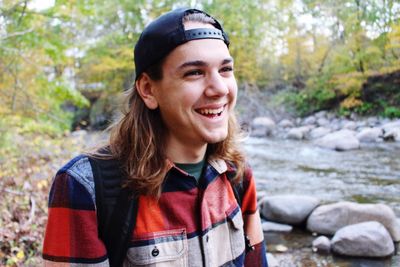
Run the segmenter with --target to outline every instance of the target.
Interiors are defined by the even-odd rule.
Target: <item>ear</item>
[[[143,73],[140,78],[136,81],[136,89],[147,107],[154,110],[158,107],[158,102],[153,92],[154,92],[155,88],[155,82],[152,80],[150,78],[147,74],[148,73]]]

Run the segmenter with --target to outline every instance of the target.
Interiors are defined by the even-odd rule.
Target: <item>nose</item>
[[[228,81],[217,71],[213,71],[215,72],[210,73],[207,80],[207,87],[205,91],[205,94],[209,97],[218,97],[226,95],[229,93]]]

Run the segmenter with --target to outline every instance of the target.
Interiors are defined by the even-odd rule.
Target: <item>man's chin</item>
[[[215,136],[211,136],[207,138],[207,143],[210,144],[215,144],[219,143],[223,141],[227,138],[227,134],[220,134],[222,135]]]

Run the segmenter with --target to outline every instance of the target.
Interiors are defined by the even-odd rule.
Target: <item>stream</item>
[[[311,142],[276,139],[258,138],[249,137],[245,142],[245,150],[256,179],[258,191],[264,191],[267,195],[296,194],[307,195],[317,197],[323,203],[333,202],[345,200],[362,203],[385,203],[393,209],[397,217],[400,217],[400,143],[377,143],[367,145],[363,144],[361,149],[342,152],[328,150],[316,147]],[[396,255],[388,259],[372,259],[342,258],[329,255],[322,256],[311,252],[311,243],[314,238],[311,234],[301,229],[297,229],[289,234],[272,234],[266,237],[269,250],[274,253],[280,262],[280,266],[344,266],[359,267],[392,266],[400,266],[400,256]],[[276,253],[274,245],[283,245],[288,249],[285,253]]]

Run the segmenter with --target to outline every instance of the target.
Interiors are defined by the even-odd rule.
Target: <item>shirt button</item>
[[[159,255],[159,251],[156,246],[152,251],[151,253],[153,257],[155,257]]]
[[[209,236],[207,234],[206,238],[206,242],[209,242]]]

